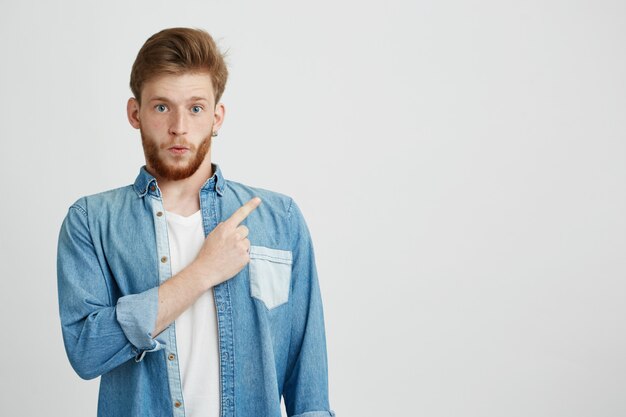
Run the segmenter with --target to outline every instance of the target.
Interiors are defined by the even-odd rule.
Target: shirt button
[[[153,185],[151,185],[150,188],[151,191],[155,191],[156,189],[157,188]]]
[[[159,211],[156,213],[157,217],[160,217],[164,214],[160,211]]]
[[[178,408],[182,405],[181,402],[177,401],[175,401],[174,405],[177,409]]]
[[[173,354],[169,354],[168,357],[169,360],[172,361],[175,359],[175,355]]]
[[[168,257],[164,256],[161,258],[161,262],[163,263],[166,263],[167,262],[167,258]]]

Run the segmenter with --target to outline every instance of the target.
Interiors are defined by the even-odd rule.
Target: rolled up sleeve
[[[126,337],[135,348],[144,351],[151,351],[160,345],[158,341],[152,338],[152,331],[156,323],[158,306],[158,286],[141,293],[124,296],[118,299],[116,308],[117,320],[121,327]]]
[[[110,285],[101,268],[89,230],[86,210],[80,204],[73,204],[64,220],[59,234],[57,258],[57,275],[59,308],[64,345],[71,365],[82,379],[92,379],[111,370],[133,358],[137,361],[142,360],[146,352],[159,350],[164,346],[150,335],[156,321],[158,306],[158,286],[140,293],[124,296],[115,301],[112,299]]]

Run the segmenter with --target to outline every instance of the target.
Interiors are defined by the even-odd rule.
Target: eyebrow
[[[188,102],[197,101],[204,101],[208,103],[209,103],[209,100],[203,97],[199,96],[194,96],[190,98],[189,97]],[[168,98],[160,96],[150,98],[149,102],[156,101],[163,101],[167,102],[171,101]]]

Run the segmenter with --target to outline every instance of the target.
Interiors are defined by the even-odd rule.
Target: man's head
[[[228,74],[224,58],[209,34],[202,30],[185,28],[171,28],[159,32],[150,37],[139,51],[131,72],[130,86],[134,96],[128,100],[127,111],[131,125],[140,130],[147,168],[156,175],[168,180],[180,180],[191,176],[202,166],[210,168],[210,155],[211,135],[216,134],[223,121],[224,107],[219,101],[224,90]]]
[[[152,35],[144,44],[138,53],[132,68],[130,80],[130,89],[141,106],[142,100],[142,90],[145,82],[162,75],[179,75],[187,73],[202,72],[210,74],[215,95],[214,102],[218,103],[224,91],[228,76],[228,72],[224,57],[211,36],[205,30],[188,28],[169,28]]]

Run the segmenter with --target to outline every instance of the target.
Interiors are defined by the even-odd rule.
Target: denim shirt
[[[81,198],[71,205],[61,227],[58,243],[57,272],[60,317],[65,348],[71,365],[81,378],[90,379],[101,376],[97,416],[105,417],[140,416],[185,416],[185,408],[177,357],[175,322],[154,338],[151,333],[155,326],[158,308],[158,287],[171,276],[166,217],[157,180],[142,166],[134,184]],[[317,417],[336,415],[329,409],[326,345],[322,304],[310,234],[301,212],[293,199],[282,194],[225,180],[218,165],[213,163],[214,175],[200,188],[199,197],[205,236],[252,197],[259,196],[263,202],[242,223],[249,228],[250,262],[234,277],[214,287],[215,305],[217,309],[222,417],[281,417],[280,403],[282,395],[288,416]]]

